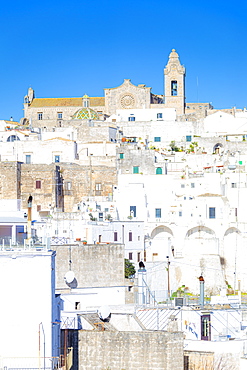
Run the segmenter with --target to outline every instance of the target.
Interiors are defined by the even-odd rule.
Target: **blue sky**
[[[103,88],[120,86],[124,78],[130,78],[133,84],[143,83],[151,87],[153,93],[163,94],[163,69],[167,62],[171,49],[175,48],[179,54],[181,63],[186,67],[186,102],[212,102],[214,108],[247,107],[247,24],[246,19],[247,5],[244,1],[237,2],[235,7],[233,1],[164,1],[158,0],[154,2],[143,0],[108,1],[102,0],[81,1],[47,0],[27,2],[16,0],[2,3],[0,11],[0,119],[9,119],[12,115],[15,120],[19,120],[23,115],[23,98],[30,86],[34,88],[36,97],[75,97],[87,94],[91,96],[103,96]]]

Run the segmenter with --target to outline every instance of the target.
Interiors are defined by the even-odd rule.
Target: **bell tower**
[[[164,90],[165,106],[168,108],[175,108],[178,116],[184,114],[185,106],[185,67],[180,64],[178,53],[173,48],[171,53],[170,53],[168,62],[164,70],[164,77],[165,81],[164,86]]]

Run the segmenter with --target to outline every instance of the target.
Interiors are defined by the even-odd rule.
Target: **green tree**
[[[135,267],[132,262],[128,259],[125,259],[125,278],[129,278],[132,277],[135,273],[136,272]]]
[[[170,141],[172,142],[168,145],[170,146],[172,151],[179,152],[179,148],[176,146],[175,141]]]

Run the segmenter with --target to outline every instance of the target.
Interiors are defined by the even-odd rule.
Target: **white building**
[[[0,312],[0,324],[1,328],[0,337],[0,364],[1,368],[35,368],[55,366],[59,358],[59,322],[60,318],[59,297],[55,297],[55,253],[48,251],[41,251],[37,252],[28,250],[20,251],[17,249],[12,249],[8,251],[1,250],[0,257],[0,281],[2,302]]]

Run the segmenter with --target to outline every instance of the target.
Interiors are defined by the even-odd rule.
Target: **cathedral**
[[[153,109],[157,108],[161,109],[170,108],[174,108],[178,116],[184,115],[186,106],[185,101],[185,69],[180,62],[178,53],[173,49],[170,54],[168,62],[164,70],[164,95],[159,95],[153,94],[150,87],[148,87],[144,84],[135,85],[131,83],[130,79],[125,79],[122,85],[117,87],[104,89],[104,97],[89,97],[88,95],[78,98],[36,98],[33,88],[29,88],[28,93],[24,98],[24,118],[42,127],[45,122],[49,127],[49,122],[56,120],[61,125],[63,120],[80,119],[86,119],[103,120],[114,114],[120,109]]]

